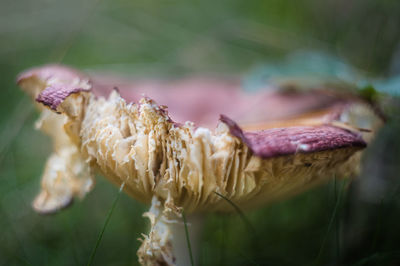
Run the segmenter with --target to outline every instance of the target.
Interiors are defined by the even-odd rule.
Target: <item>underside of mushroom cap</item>
[[[41,202],[62,200],[53,211],[62,207],[75,196],[83,196],[92,186],[92,171],[97,170],[117,185],[125,184],[125,191],[138,200],[149,203],[155,194],[171,211],[184,207],[188,212],[210,210],[226,210],[226,202],[213,192],[218,192],[242,206],[263,203],[293,194],[326,180],[335,174],[341,176],[353,174],[358,168],[359,152],[373,136],[373,132],[359,131],[359,127],[375,130],[381,122],[367,104],[353,95],[334,92],[328,89],[307,91],[281,91],[275,88],[267,88],[257,93],[247,93],[240,88],[240,82],[234,79],[187,78],[179,81],[163,81],[141,80],[129,82],[125,80],[101,76],[92,78],[66,67],[53,65],[30,70],[20,75],[17,83],[40,103],[50,108],[40,107],[42,111],[41,123],[47,125],[43,130],[52,136],[55,144],[55,156],[62,157],[66,161],[75,161],[62,149],[75,148],[73,156],[79,156],[81,165],[78,172],[66,175],[67,179],[49,163],[42,182],[42,192],[47,191]],[[71,187],[60,196],[58,190],[51,188],[61,180],[62,188]],[[86,184],[84,190],[67,180],[75,180]],[[40,211],[42,207],[35,206]]]
[[[174,251],[179,251],[174,230],[183,231],[177,220],[182,210],[193,217],[201,212],[220,211],[232,211],[226,199],[245,209],[291,196],[332,178],[351,176],[357,172],[362,150],[373,137],[382,122],[367,103],[350,93],[340,93],[325,88],[307,91],[283,90],[268,87],[256,93],[249,93],[241,89],[240,83],[237,79],[190,78],[169,81],[143,80],[132,81],[101,75],[88,76],[67,67],[51,65],[33,69],[21,74],[17,82],[36,102],[41,114],[36,126],[52,138],[54,152],[48,159],[42,179],[42,190],[33,203],[33,208],[42,213],[52,213],[69,205],[75,197],[82,197],[94,187],[93,173],[97,170],[135,199],[151,205],[150,211],[143,214],[150,219],[151,227],[149,234],[143,236],[141,247],[138,252],[139,262],[144,265],[187,265],[188,261]]]

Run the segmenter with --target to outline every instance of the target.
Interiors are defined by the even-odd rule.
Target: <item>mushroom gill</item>
[[[256,93],[245,93],[236,80],[192,79],[159,82],[143,80],[131,83],[123,80],[98,76],[91,78],[70,68],[59,66],[45,66],[22,73],[18,79],[18,84],[37,101],[41,114],[37,126],[54,140],[54,153],[49,157],[42,179],[42,190],[33,203],[35,210],[44,213],[53,212],[65,207],[76,197],[83,197],[93,186],[93,172],[98,171],[134,198],[152,206],[146,215],[151,220],[151,231],[143,240],[142,246],[138,252],[139,261],[145,265],[183,264],[182,259],[174,255],[173,225],[183,209],[189,214],[213,211],[229,211],[226,201],[214,192],[218,193],[244,208],[252,207],[296,194],[318,184],[325,182],[335,175],[339,177],[351,176],[357,172],[361,153],[382,122],[369,105],[355,95],[326,89],[305,91],[294,91],[266,89]]]

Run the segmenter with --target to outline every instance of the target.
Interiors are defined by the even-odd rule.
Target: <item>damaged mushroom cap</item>
[[[334,175],[341,177],[352,175],[357,171],[360,153],[382,122],[366,102],[351,94],[335,92],[329,89],[306,91],[283,91],[271,88],[255,93],[247,93],[242,90],[239,81],[197,78],[169,81],[139,80],[133,83],[113,78],[96,77],[92,79],[72,69],[60,66],[46,66],[27,71],[18,77],[18,84],[40,104],[41,116],[36,126],[51,136],[54,142],[54,152],[48,160],[42,180],[42,191],[34,202],[34,208],[40,212],[53,212],[68,205],[75,196],[82,197],[93,187],[93,173],[96,169],[118,186],[123,185],[124,191],[137,200],[152,205],[152,210],[148,214],[154,228],[145,239],[139,256],[142,263],[147,264],[163,258],[165,263],[173,264],[173,257],[168,252],[160,251],[168,246],[168,236],[160,234],[151,235],[159,220],[167,213],[179,213],[182,208],[188,213],[207,211],[229,211],[226,201],[214,192],[220,193],[242,207],[251,207],[295,194],[328,180]],[[118,87],[118,91],[111,88]]]

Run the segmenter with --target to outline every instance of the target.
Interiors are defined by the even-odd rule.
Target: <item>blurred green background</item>
[[[53,62],[67,64],[83,70],[112,71],[131,76],[150,77],[176,77],[193,74],[242,75],[245,84],[255,82],[270,75],[316,72],[353,82],[358,86],[373,84],[394,95],[399,94],[400,74],[400,1],[394,0],[299,0],[249,1],[227,0],[214,1],[154,0],[125,1],[87,0],[80,1],[28,0],[0,0],[0,82],[2,89],[0,108],[0,265],[86,265],[118,190],[99,176],[95,189],[81,202],[77,201],[72,207],[54,216],[41,216],[33,212],[30,203],[39,189],[41,172],[51,148],[48,138],[33,129],[37,116],[29,100],[15,85],[16,74],[27,68]],[[201,246],[199,265],[400,265],[400,202],[399,198],[400,168],[399,112],[394,107],[391,111],[388,124],[381,132],[364,159],[363,173],[359,179],[344,187],[336,181],[298,196],[246,214],[256,230],[256,235],[249,232],[237,215],[211,215],[207,218]],[[146,207],[123,195],[118,202],[97,252],[93,265],[137,265],[136,251],[140,244],[137,239],[147,230],[148,222],[141,216]],[[292,56],[305,51],[302,56]]]

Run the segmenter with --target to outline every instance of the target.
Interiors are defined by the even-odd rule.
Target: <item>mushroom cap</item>
[[[54,152],[49,159],[42,180],[42,191],[34,202],[35,209],[43,213],[53,212],[68,205],[75,196],[83,197],[93,186],[93,171],[97,170],[137,200],[149,204],[154,196],[162,203],[165,209],[177,212],[183,207],[187,213],[205,211],[230,211],[224,200],[215,191],[243,207],[252,207],[295,194],[328,180],[335,175],[339,177],[350,176],[357,172],[361,151],[371,139],[382,122],[368,104],[354,94],[338,92],[328,88],[315,89],[307,91],[285,90],[268,87],[255,93],[245,92],[237,79],[189,78],[178,80],[140,80],[132,81],[106,76],[89,76],[63,66],[51,65],[29,70],[18,77],[17,83],[36,100],[42,113],[37,126],[54,139]]]

